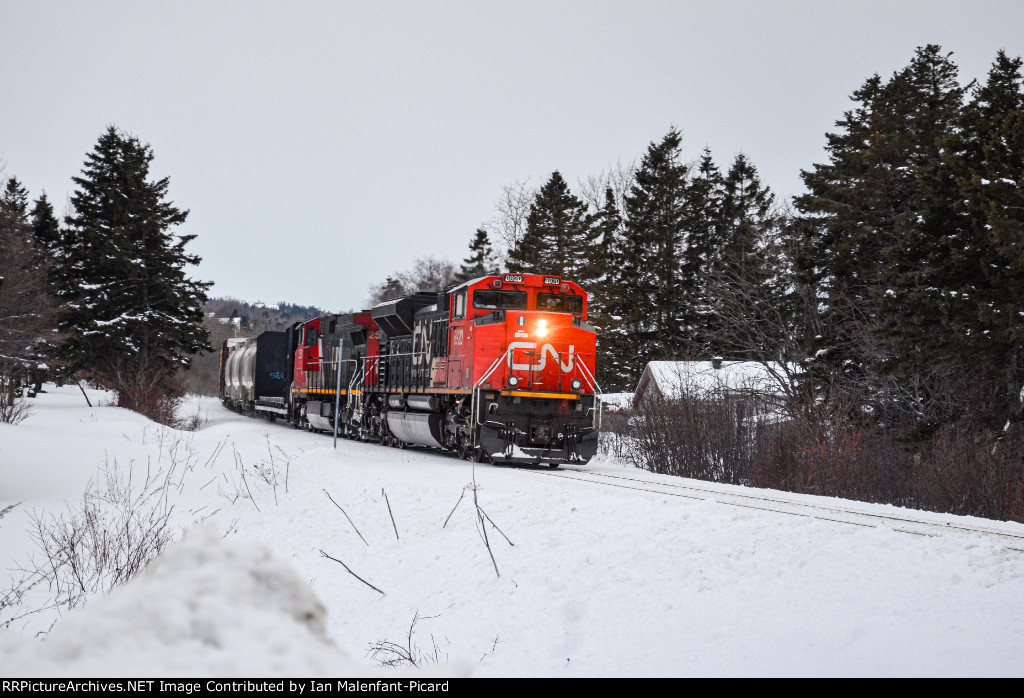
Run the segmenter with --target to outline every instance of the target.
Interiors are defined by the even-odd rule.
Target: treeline
[[[632,390],[649,360],[726,358],[771,362],[785,372],[781,382],[794,411],[828,412],[828,420],[871,424],[904,441],[926,440],[947,424],[994,436],[1020,419],[1024,363],[1024,96],[1021,85],[1021,60],[999,52],[985,80],[962,85],[950,54],[933,45],[918,48],[908,66],[886,78],[873,74],[851,96],[852,105],[828,135],[825,157],[801,173],[807,192],[788,202],[778,200],[743,153],[720,166],[707,148],[691,162],[682,156],[682,134],[675,127],[648,148],[636,166],[622,166],[590,179],[573,192],[557,170],[535,191],[518,181],[503,191],[495,218],[477,232],[461,272],[469,275],[498,269],[561,275],[580,281],[591,293],[591,321],[598,327],[601,347],[598,377],[605,391]],[[483,254],[493,240],[499,254]]]
[[[22,385],[47,379],[64,380],[83,378],[117,392],[118,405],[140,412],[164,423],[173,423],[175,402],[184,392],[179,370],[189,367],[191,356],[209,346],[202,308],[210,283],[192,280],[185,270],[201,260],[184,249],[195,236],[175,234],[175,228],[186,220],[188,213],[167,200],[169,179],[150,179],[151,147],[112,126],[101,135],[74,182],[68,214],[59,222],[44,192],[30,204],[28,191],[15,176],[6,179],[0,199],[0,380],[0,421],[16,422],[25,410],[19,399]]]

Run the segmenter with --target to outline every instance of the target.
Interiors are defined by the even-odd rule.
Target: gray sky
[[[934,42],[953,52],[963,80],[984,77],[998,50],[1024,55],[1024,1],[651,2],[627,1],[553,2],[339,2],[153,2],[0,0],[0,167],[23,182],[34,198],[44,189],[61,214],[85,157],[110,123],[153,145],[155,176],[171,176],[170,198],[192,213],[178,231],[199,235],[189,248],[204,258],[195,277],[216,282],[211,293],[267,302],[292,301],[339,311],[365,304],[370,284],[430,253],[461,261],[476,228],[492,216],[503,185],[526,179],[538,186],[557,168],[570,184],[636,158],[674,124],[684,132],[684,158],[693,160],[707,144],[723,169],[740,150],[748,154],[772,189],[787,197],[802,190],[798,171],[824,159],[824,134],[849,106],[848,95],[875,71],[886,77],[910,62],[915,47]]]

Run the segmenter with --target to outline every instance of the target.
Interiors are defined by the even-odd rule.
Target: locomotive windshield
[[[577,316],[582,315],[583,309],[583,301],[582,296],[567,294],[539,293],[537,296],[537,310],[561,313],[570,313]]]
[[[514,310],[526,310],[528,297],[525,291],[479,289],[473,292],[473,308],[495,310],[499,309]]]

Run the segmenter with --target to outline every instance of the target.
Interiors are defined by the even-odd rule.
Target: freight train
[[[444,449],[478,462],[558,465],[587,462],[596,454],[601,418],[600,389],[595,379],[597,340],[594,327],[587,323],[587,295],[578,284],[558,277],[522,273],[488,275],[440,292],[422,292],[389,300],[361,312],[324,315],[252,338],[228,340],[221,349],[220,396],[225,407],[252,415],[285,420],[296,427],[400,447],[415,445]]]

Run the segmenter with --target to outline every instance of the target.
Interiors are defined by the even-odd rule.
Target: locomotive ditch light
[[[580,379],[573,379],[570,384],[572,389],[574,390],[578,390],[582,387],[582,383]]]
[[[520,380],[518,376],[510,376],[508,380],[508,384],[512,387],[514,387],[518,386]]]

